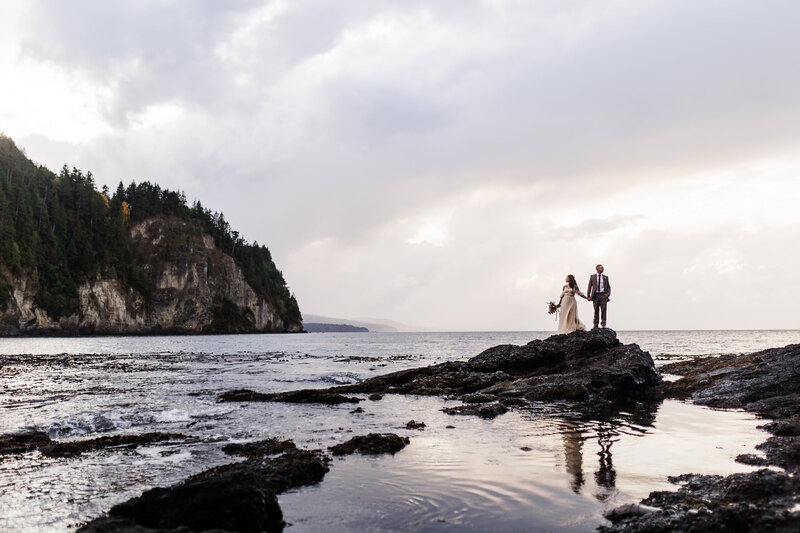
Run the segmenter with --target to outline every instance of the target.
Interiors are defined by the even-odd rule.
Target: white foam
[[[162,422],[166,423],[173,422],[187,422],[191,420],[190,416],[187,411],[176,409],[170,409],[156,414],[154,419],[158,422]]]

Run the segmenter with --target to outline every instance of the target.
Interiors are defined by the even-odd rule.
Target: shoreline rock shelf
[[[382,394],[435,395],[459,399],[464,405],[447,409],[450,414],[475,414],[489,419],[506,412],[510,406],[523,406],[532,402],[562,400],[604,405],[642,401],[659,401],[662,397],[661,378],[650,355],[634,344],[624,345],[619,342],[614,331],[609,328],[554,336],[544,340],[535,340],[523,346],[502,345],[491,348],[466,361],[456,361],[399,371],[371,378],[355,384],[321,389],[306,389],[281,393],[265,394],[247,390],[230,391],[220,395],[217,401],[273,401],[306,403],[313,402],[330,404],[361,401],[345,394],[368,394],[377,399]]]
[[[765,458],[749,454],[737,456],[737,461],[747,464],[780,467],[784,472],[765,469],[723,477],[688,474],[669,479],[681,487],[675,492],[660,491],[651,493],[642,503],[656,509],[645,514],[612,512],[613,527],[601,527],[599,531],[632,533],[664,531],[678,532],[701,531],[759,531],[800,532],[800,477],[800,345],[791,345],[745,355],[728,355],[715,358],[702,358],[665,365],[662,370],[682,377],[663,386],[666,395],[715,408],[740,408],[772,421],[761,427],[774,435],[756,448],[765,452]]]
[[[113,507],[107,515],[92,521],[79,529],[79,533],[166,531],[194,531],[281,532],[286,524],[276,496],[289,489],[318,483],[329,470],[327,457],[318,452],[298,449],[285,443],[276,443],[284,451],[276,457],[260,457],[210,469],[193,476],[178,484],[168,488],[153,488],[134,498]],[[263,452],[274,451],[273,443],[263,443]]]

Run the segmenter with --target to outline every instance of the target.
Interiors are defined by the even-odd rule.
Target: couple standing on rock
[[[601,327],[606,328],[607,310],[607,303],[610,299],[611,288],[608,277],[603,274],[604,268],[602,264],[597,264],[596,269],[597,274],[591,274],[586,296],[579,289],[575,277],[571,274],[566,277],[566,283],[563,288],[561,298],[557,306],[560,310],[558,322],[558,334],[564,334],[586,329],[584,324],[579,320],[577,310],[576,293],[582,297],[593,302],[594,312],[593,327],[598,329],[598,323]]]

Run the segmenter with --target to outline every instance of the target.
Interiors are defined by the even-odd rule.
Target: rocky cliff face
[[[134,254],[148,278],[150,292],[148,299],[130,289],[125,289],[119,280],[98,278],[81,284],[78,288],[80,305],[77,313],[55,320],[35,304],[36,282],[29,278],[17,278],[5,273],[13,288],[5,308],[0,311],[0,333],[4,335],[29,334],[121,334],[231,332],[302,332],[302,323],[285,323],[276,312],[274,305],[257,295],[232,257],[216,247],[213,239],[186,221],[172,217],[156,217],[134,225],[130,230]],[[224,318],[232,314],[239,319],[232,323]]]

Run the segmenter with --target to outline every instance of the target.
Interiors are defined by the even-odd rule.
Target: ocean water
[[[690,472],[728,474],[752,469],[733,460],[740,453],[757,453],[753,447],[767,438],[754,417],[744,412],[712,410],[676,400],[612,414],[603,419],[589,419],[559,403],[541,404],[526,410],[515,410],[493,420],[443,414],[441,408],[460,403],[440,398],[387,395],[379,402],[362,401],[363,412],[353,412],[353,405],[339,406],[215,402],[218,393],[242,387],[267,392],[350,383],[385,372],[471,357],[496,344],[521,344],[551,335],[547,332],[471,332],[467,333],[328,333],[324,334],[0,339],[0,435],[33,428],[45,431],[54,439],[77,440],[107,435],[162,431],[188,434],[193,440],[93,452],[71,459],[49,459],[36,452],[0,457],[0,531],[68,531],[151,487],[170,485],[208,468],[238,460],[221,453],[223,444],[275,437],[293,439],[300,447],[325,448],[359,434],[390,431],[411,437],[411,444],[395,456],[336,458],[321,484],[291,491],[279,497],[290,532],[330,531],[591,531],[604,522],[601,514],[610,507],[642,498],[653,490],[670,489],[667,476]],[[800,331],[618,332],[621,342],[638,344],[659,363],[690,356],[748,352],[800,342]],[[404,429],[410,419],[427,423],[424,431]]]

